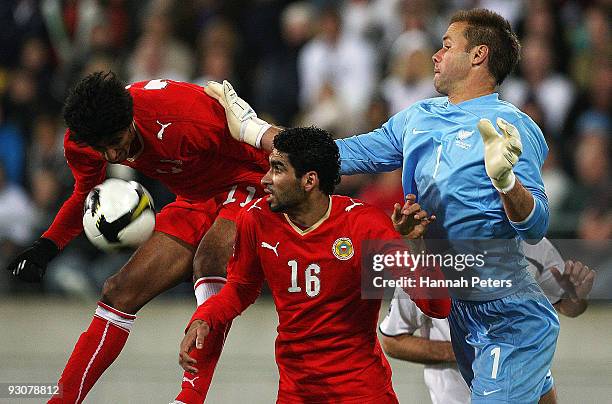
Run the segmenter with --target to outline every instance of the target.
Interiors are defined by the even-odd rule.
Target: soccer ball
[[[137,182],[111,178],[93,188],[87,196],[84,207],[83,224],[84,230],[89,240],[98,248],[105,251],[110,251],[126,247],[134,248],[149,239],[153,232],[155,224],[155,211],[152,198],[146,189]]]

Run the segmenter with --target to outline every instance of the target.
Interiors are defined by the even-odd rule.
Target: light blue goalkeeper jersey
[[[473,270],[476,277],[511,281],[511,287],[486,287],[476,286],[453,291],[454,298],[483,301],[497,299],[508,295],[535,281],[526,271],[527,263],[520,252],[520,239],[541,239],[545,234],[548,224],[548,204],[541,176],[541,169],[548,151],[542,132],[528,116],[510,103],[501,100],[494,93],[454,105],[445,97],[432,98],[418,102],[390,118],[382,127],[371,132],[336,141],[340,150],[342,174],[371,173],[390,171],[403,167],[402,179],[404,194],[415,193],[420,204],[427,212],[437,215],[437,220],[428,227],[427,238],[456,240],[475,239],[510,239],[498,254],[488,253],[484,267]],[[523,151],[514,169],[516,176],[535,198],[535,209],[522,223],[510,222],[503,208],[501,199],[486,173],[484,162],[484,145],[476,125],[481,118],[486,118],[495,123],[498,116],[516,126],[521,136]]]

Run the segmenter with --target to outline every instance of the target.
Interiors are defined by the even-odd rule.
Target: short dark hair
[[[336,185],[340,183],[340,157],[339,150],[330,133],[317,127],[311,126],[285,129],[275,136],[273,143],[275,149],[280,152],[287,154],[290,163],[295,170],[296,178],[300,178],[306,173],[310,171],[315,171],[318,175],[320,184],[319,187],[321,191],[327,195],[333,194]]]
[[[468,42],[466,49],[468,51],[478,45],[486,45],[489,49],[489,60],[488,64],[490,72],[495,79],[497,85],[501,84],[504,80],[516,67],[520,59],[520,53],[521,45],[516,35],[512,30],[510,23],[500,15],[492,11],[485,9],[458,10],[451,18],[451,23],[464,22],[468,24],[464,34]]]
[[[90,74],[78,82],[70,91],[64,104],[63,115],[66,124],[70,131],[70,139],[80,144],[86,144],[90,146],[97,146],[112,140],[118,133],[127,129],[133,120],[133,100],[125,85],[111,70],[107,72],[97,72]]]

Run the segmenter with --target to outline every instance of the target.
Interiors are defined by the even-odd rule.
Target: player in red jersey
[[[280,321],[276,343],[276,358],[280,377],[278,403],[321,402],[398,403],[391,382],[391,370],[378,342],[376,330],[381,300],[377,299],[366,300],[361,298],[361,259],[364,240],[394,240],[400,237],[389,217],[381,210],[349,197],[331,195],[338,181],[340,165],[338,149],[328,132],[315,128],[295,128],[282,131],[274,140],[274,149],[270,157],[270,171],[261,179],[269,197],[257,199],[239,214],[234,254],[228,269],[228,282],[221,292],[198,307],[190,322],[186,335],[181,345],[180,362],[185,370],[197,374],[199,361],[189,356],[190,350],[207,345],[209,335],[237,316],[256,300],[265,278],[271,290]],[[450,310],[450,299],[439,299],[430,303],[442,307],[446,316]],[[419,219],[428,220],[426,212]]]
[[[123,164],[161,182],[177,195],[176,201],[163,208],[157,215],[155,232],[117,273],[106,281],[92,323],[79,339],[59,381],[62,395],[54,397],[51,402],[79,403],[108,366],[114,361],[124,346],[138,310],[154,297],[193,276],[198,304],[217,292],[225,282],[225,268],[231,254],[235,230],[234,217],[243,206],[262,193],[260,179],[268,169],[267,154],[240,143],[227,141],[228,130],[224,109],[199,86],[167,80],[154,80],[126,86],[111,73],[98,72],[87,76],[73,88],[64,105],[64,117],[68,127],[64,140],[65,156],[75,178],[74,192],[63,205],[51,226],[33,246],[18,256],[8,268],[17,277],[27,281],[40,281],[50,260],[82,231],[83,202],[88,192],[105,179],[107,163]],[[201,376],[194,385],[184,382],[180,397],[186,396],[194,402],[204,400],[224,339],[226,329],[218,329],[207,349],[197,352],[202,358]]]

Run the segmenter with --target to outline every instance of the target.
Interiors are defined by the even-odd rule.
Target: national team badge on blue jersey
[[[332,251],[335,257],[340,260],[347,260],[351,258],[354,254],[354,249],[351,239],[343,237],[338,239],[334,242],[332,247]]]
[[[472,136],[474,132],[475,131],[472,131],[460,130],[457,135],[455,140],[455,144],[460,147],[466,150],[470,149],[472,146],[471,144],[466,142],[466,140]]]

